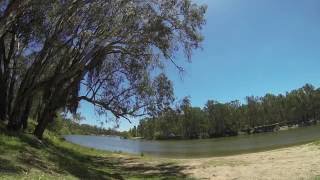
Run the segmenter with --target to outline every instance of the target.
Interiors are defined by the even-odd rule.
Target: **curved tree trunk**
[[[6,56],[4,40],[3,35],[0,39],[0,120],[6,120],[7,112],[7,87],[6,74],[7,68],[6,64],[7,64],[6,60]]]
[[[9,120],[7,127],[7,129],[13,131],[17,131],[21,130],[22,125],[22,121],[23,117],[28,117],[28,114],[23,114],[29,111],[26,110],[28,109],[27,104],[25,101],[26,100],[23,100],[19,102],[21,103],[19,104],[16,103],[16,104],[13,108],[12,112],[10,113]]]
[[[62,88],[64,86],[59,86],[62,84],[56,85],[56,87],[49,87],[45,90],[43,90],[49,93],[45,95],[47,97],[43,97],[46,102],[42,104],[44,106],[37,119],[38,123],[34,131],[34,134],[37,138],[42,139],[43,135],[44,132],[49,123],[53,121],[55,117],[56,113],[59,108],[63,108],[65,106],[66,98],[68,90],[67,88]],[[55,88],[57,87],[61,87],[61,88]]]
[[[0,77],[0,90],[1,88],[0,95],[0,120],[4,120],[2,121],[6,120],[7,116],[7,105],[6,98],[7,100],[6,96],[7,98],[6,93],[6,86],[5,88],[4,84],[1,79],[3,77]]]
[[[39,117],[37,126],[36,127],[34,131],[34,134],[37,138],[42,139],[43,135],[44,132],[46,128],[50,121],[51,122],[53,120],[54,116],[54,111],[46,111],[42,113],[41,117]]]
[[[28,124],[28,118],[30,114],[31,109],[33,100],[32,98],[29,98],[27,101],[24,111],[21,118],[21,125],[24,131],[25,129],[26,131]]]

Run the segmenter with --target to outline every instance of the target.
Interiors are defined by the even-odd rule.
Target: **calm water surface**
[[[187,158],[219,156],[243,153],[248,152],[252,152],[271,149],[292,145],[304,143],[320,139],[320,125],[314,126],[306,127],[272,133],[265,133],[250,135],[245,135],[233,137],[211,139],[199,140],[164,140],[158,141],[138,140],[120,139],[119,137],[97,136],[73,135],[68,135],[64,137],[71,142],[77,144],[98,149],[113,151],[119,151],[136,154],[144,153],[145,154],[162,157]]]

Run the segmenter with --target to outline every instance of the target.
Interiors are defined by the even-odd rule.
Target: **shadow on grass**
[[[28,171],[33,168],[52,175],[59,174],[70,174],[80,179],[126,179],[130,178],[143,179],[186,179],[188,175],[182,172],[186,167],[170,163],[160,163],[154,164],[141,162],[138,157],[116,157],[112,155],[95,155],[95,153],[85,153],[80,150],[62,146],[62,145],[45,141],[42,142],[30,135],[21,134],[17,136],[23,143],[23,145],[15,146],[4,142],[0,142],[6,150],[4,152],[0,151],[0,173],[7,173],[20,174],[24,171]],[[15,158],[10,159],[4,158],[10,151],[16,154]]]
[[[24,169],[18,166],[15,166],[11,161],[0,157],[0,174],[21,174],[24,170]]]
[[[73,175],[81,179],[121,179],[134,178],[143,179],[147,178],[168,179],[177,179],[179,178],[184,179],[188,176],[182,172],[186,167],[176,165],[172,163],[164,163],[156,165],[147,164],[139,162],[138,158],[112,157],[105,157],[90,155],[85,155],[73,150],[51,144],[50,151],[50,161],[52,161],[59,165],[59,168],[64,170]]]

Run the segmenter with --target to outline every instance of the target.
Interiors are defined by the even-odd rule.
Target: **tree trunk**
[[[42,139],[43,135],[43,134],[48,123],[47,124],[48,120],[42,119],[43,120],[39,121],[34,131],[34,134],[37,138]]]
[[[15,102],[13,108],[11,113],[10,111],[8,126],[7,124],[7,129],[13,131],[17,131],[21,130],[22,126],[27,123],[27,119],[28,119],[31,108],[32,102],[32,97],[28,97],[28,99],[27,99],[23,97],[16,100],[18,102]]]
[[[21,119],[21,123],[23,130],[26,130],[28,125],[28,118],[31,110],[33,99],[31,98],[30,97],[27,101],[24,112],[23,113]]]
[[[5,57],[5,53],[4,40],[2,36],[0,39],[0,100],[0,120],[5,120],[6,118],[6,110],[7,106],[6,101],[6,93],[7,91],[5,77],[5,64],[4,66],[6,55]]]
[[[39,117],[37,126],[36,127],[34,131],[34,134],[37,138],[42,139],[43,135],[44,132],[48,124],[53,121],[54,115],[56,112],[56,110],[52,109],[49,108],[51,107],[46,107],[41,116]]]
[[[52,86],[51,87],[47,87],[44,91],[48,93],[43,98],[47,101],[45,102],[43,110],[38,118],[38,124],[34,132],[34,135],[40,139],[42,139],[43,134],[48,124],[53,121],[56,113],[59,108],[62,108],[66,106],[67,99],[66,99],[72,89],[73,85],[77,85],[73,83],[67,78],[62,78],[59,83],[54,83],[55,81],[51,84]],[[66,83],[68,86],[64,88],[62,88]],[[62,87],[60,88],[55,88],[57,87]]]
[[[23,104],[22,102],[19,106],[20,107],[16,107],[19,105],[14,106],[14,108],[12,112],[11,114],[10,112],[9,121],[7,127],[8,130],[13,131],[17,131],[21,129],[21,121],[23,114],[23,110],[25,106],[24,102]]]
[[[6,120],[7,116],[6,117],[7,113],[7,109],[6,94],[6,89],[3,85],[1,79],[0,81],[0,90],[1,88],[0,97],[0,120],[4,120],[2,121]]]

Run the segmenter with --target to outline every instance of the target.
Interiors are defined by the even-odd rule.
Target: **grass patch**
[[[50,132],[46,132],[44,140],[40,141],[30,134],[25,134],[19,133],[11,134],[0,128],[0,179],[185,179],[189,177],[182,171],[187,168],[167,159],[153,159],[150,162],[150,157],[143,157],[123,154],[119,154],[87,148],[67,142]]]
[[[313,144],[320,146],[320,140],[318,141],[313,142]]]

